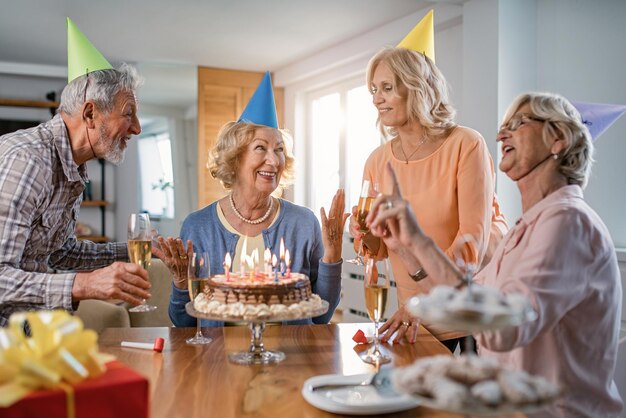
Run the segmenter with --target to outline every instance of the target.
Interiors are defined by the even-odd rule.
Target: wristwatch
[[[414,280],[416,282],[420,281],[427,277],[429,275],[428,274],[424,269],[420,267],[415,273],[409,275],[413,281]]]

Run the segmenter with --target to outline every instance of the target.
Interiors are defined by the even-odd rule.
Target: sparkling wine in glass
[[[356,220],[359,226],[359,231],[364,235],[368,233],[369,229],[366,223],[367,216],[378,193],[378,183],[372,183],[368,180],[363,180],[362,187],[357,208]],[[363,266],[365,265],[362,254],[363,250],[363,239],[360,239],[359,246],[356,257],[354,259],[346,260],[347,262],[358,265]]]
[[[386,309],[390,285],[389,268],[388,258],[378,259],[366,255],[364,259],[365,264],[364,287],[366,308],[370,319],[374,324],[374,345],[373,350],[366,355],[362,360],[368,363],[377,365],[390,362],[392,359],[381,352],[378,344],[379,340],[378,326],[384,315]]]
[[[188,278],[188,287],[190,299],[193,302],[199,294],[202,294],[207,285],[210,275],[210,269],[209,256],[208,252],[194,252],[189,258],[187,280]],[[196,334],[186,340],[186,344],[196,345],[211,343],[212,339],[203,335],[201,328],[201,322],[199,318],[197,318],[197,325]]]
[[[138,265],[147,270],[150,266],[152,245],[151,236],[152,228],[151,230],[149,215],[146,213],[134,213],[129,216],[128,223],[128,250],[129,258],[131,262]],[[148,312],[157,309],[155,305],[147,304],[144,299],[141,304],[129,309],[130,312]]]

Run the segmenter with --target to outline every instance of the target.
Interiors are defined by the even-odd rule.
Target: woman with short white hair
[[[505,293],[521,293],[527,296],[538,315],[538,319],[518,326],[476,335],[480,354],[497,358],[500,362],[536,375],[541,375],[564,388],[563,396],[547,409],[528,416],[537,417],[617,417],[623,405],[613,379],[615,370],[621,315],[622,291],[615,249],[608,230],[599,217],[583,199],[582,189],[589,178],[593,149],[589,132],[577,110],[563,97],[548,93],[527,93],[518,97],[508,109],[496,140],[501,143],[502,159],[498,168],[516,183],[521,193],[523,214],[499,245],[490,263],[475,277],[475,281],[496,288]],[[462,275],[419,226],[408,204],[401,196],[396,183],[394,193],[377,200],[368,219],[374,236],[400,241],[406,250],[418,258],[434,277],[449,284],[457,284]]]

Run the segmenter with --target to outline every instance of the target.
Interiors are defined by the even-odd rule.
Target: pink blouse
[[[573,184],[557,190],[529,209],[503,239],[488,266],[476,276],[476,280],[506,292],[521,292],[528,296],[538,314],[538,319],[521,326],[477,335],[480,354],[496,357],[504,364],[535,374],[541,375],[563,387],[564,395],[550,408],[529,417],[617,417],[623,405],[613,379],[615,369],[622,300],[622,289],[615,251],[609,232],[597,214],[584,202],[581,188]]]

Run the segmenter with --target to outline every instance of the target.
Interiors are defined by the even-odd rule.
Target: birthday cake
[[[290,273],[277,277],[263,273],[243,274],[229,273],[229,275],[217,275],[208,279],[201,292],[194,301],[194,309],[209,316],[249,320],[271,318],[288,319],[301,318],[310,316],[319,311],[323,305],[321,298],[312,292],[309,278],[302,273]]]
[[[209,279],[207,286],[208,295],[211,299],[224,304],[239,303],[246,305],[264,304],[268,305],[281,304],[289,306],[309,299],[312,293],[309,279],[306,275],[299,273],[291,273],[276,279],[260,273],[243,276],[231,273],[228,278],[224,275],[218,275]]]

